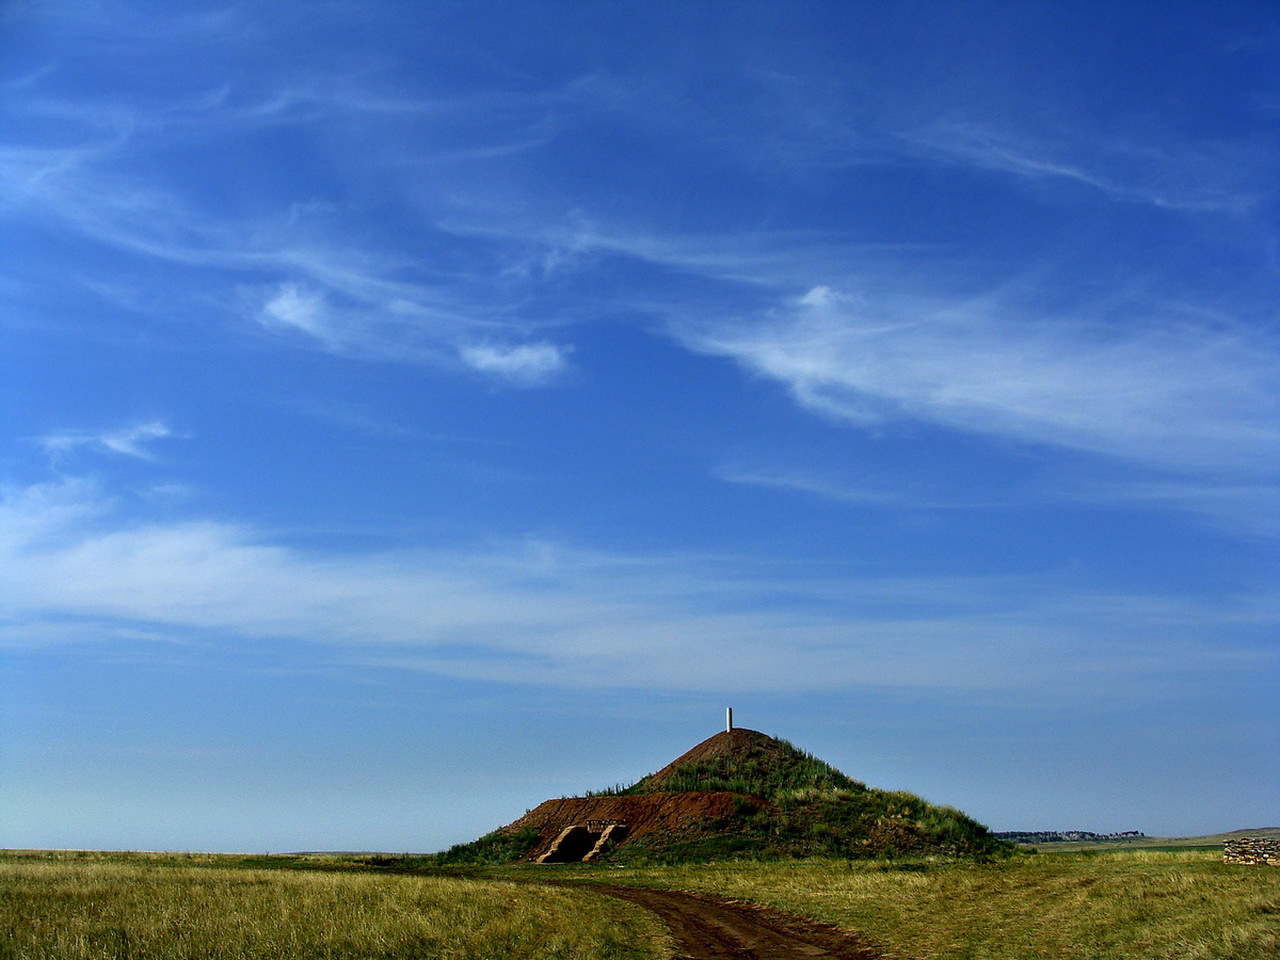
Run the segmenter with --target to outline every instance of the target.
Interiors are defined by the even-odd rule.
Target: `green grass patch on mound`
[[[496,830],[470,842],[455,845],[442,852],[421,859],[424,865],[437,866],[498,864],[511,862],[522,859],[538,843],[539,835],[536,829],[527,828],[513,831]]]

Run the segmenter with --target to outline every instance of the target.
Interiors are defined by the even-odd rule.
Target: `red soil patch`
[[[731,792],[694,791],[680,792],[660,791],[678,766],[713,760],[722,757],[752,757],[758,761],[792,754],[792,748],[764,734],[743,727],[721,732],[703,741],[660,770],[640,782],[650,792],[637,795],[555,799],[546,801],[503,829],[509,833],[533,827],[540,839],[527,855],[528,859],[536,859],[546,853],[563,830],[569,826],[613,822],[627,824],[625,843],[650,833],[661,833],[666,841],[693,840],[722,832],[729,821],[741,816],[741,805],[745,799],[757,807],[769,807],[764,799]]]
[[[648,793],[636,796],[554,799],[546,801],[505,828],[509,832],[533,827],[539,834],[538,844],[527,855],[532,860],[546,852],[560,832],[567,827],[592,821],[624,822],[628,827],[627,840],[658,831],[670,838],[703,835],[717,822],[732,818],[743,795],[725,792]]]

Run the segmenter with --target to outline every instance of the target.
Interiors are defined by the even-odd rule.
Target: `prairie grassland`
[[[0,856],[0,957],[4,960],[89,960],[93,958],[210,958],[290,958],[548,958],[575,960],[641,960],[667,956],[665,931],[653,916],[613,899],[580,891],[478,879],[236,867],[233,858],[166,856]]]
[[[851,861],[730,862],[609,871],[609,881],[691,890],[757,901],[854,930],[900,957],[916,960],[1022,960],[1029,957],[1143,960],[1230,958],[1234,960],[1276,960],[1280,955],[1280,868],[1223,865],[1220,852],[1134,852],[1097,854],[1027,855],[992,864],[863,862]]]

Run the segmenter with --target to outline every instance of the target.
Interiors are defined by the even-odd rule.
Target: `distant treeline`
[[[997,838],[1017,843],[1036,843],[1098,841],[1141,838],[1147,836],[1141,831],[1129,831],[1102,834],[1086,831],[1072,831],[1019,831],[997,832],[993,835]]]

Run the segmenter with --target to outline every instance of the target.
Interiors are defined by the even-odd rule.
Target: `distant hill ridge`
[[[628,786],[618,786],[581,797],[549,800],[502,829],[436,856],[443,862],[576,859],[672,863],[728,857],[755,858],[820,856],[849,857],[939,856],[977,858],[1003,855],[1014,848],[958,810],[929,803],[909,792],[872,789],[789,743],[749,729],[735,728],[709,737],[666,766]]]

